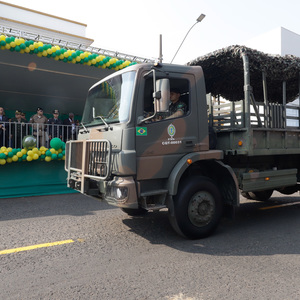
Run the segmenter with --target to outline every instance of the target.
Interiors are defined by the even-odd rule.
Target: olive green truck
[[[130,216],[141,215],[149,211],[168,209],[170,222],[177,233],[191,239],[203,238],[211,234],[217,227],[223,214],[240,205],[240,192],[247,198],[264,201],[270,198],[274,190],[286,195],[299,191],[300,169],[300,148],[299,107],[291,101],[299,97],[299,78],[300,64],[297,58],[271,56],[245,47],[233,46],[213,53],[183,66],[168,64],[137,64],[118,71],[97,83],[89,90],[82,119],[82,125],[77,140],[67,141],[65,167],[68,174],[67,181],[68,186],[84,194],[102,199],[120,208]],[[170,92],[174,87],[180,91],[180,100],[187,108],[182,116],[173,117],[168,113]]]

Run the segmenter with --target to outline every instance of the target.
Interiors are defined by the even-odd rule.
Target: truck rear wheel
[[[173,199],[173,204],[172,211],[169,211],[172,226],[179,234],[191,239],[203,238],[209,236],[216,228],[219,224],[223,209],[222,198],[219,190],[213,181],[205,177],[198,176],[196,177],[189,178],[180,184],[177,195]]]

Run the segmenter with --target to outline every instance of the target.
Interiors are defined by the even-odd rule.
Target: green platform
[[[6,164],[0,166],[0,198],[7,198],[20,197],[33,196],[57,194],[74,193],[75,191],[67,187],[66,183],[67,173],[64,169],[64,161],[53,161],[49,162],[41,161],[33,161],[31,162],[21,162]]]

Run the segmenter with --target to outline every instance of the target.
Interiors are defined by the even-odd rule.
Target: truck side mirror
[[[157,92],[153,95],[155,99],[156,111],[157,112],[167,112],[169,108],[170,94],[170,84],[169,79],[165,79],[167,78],[163,79],[156,80],[156,90]],[[159,96],[161,97],[156,97]]]

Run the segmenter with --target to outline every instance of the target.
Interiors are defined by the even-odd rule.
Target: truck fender
[[[238,181],[234,172],[230,166],[225,164],[222,161],[218,160],[223,158],[219,154],[220,150],[213,150],[211,151],[202,152],[194,153],[190,153],[179,160],[179,161],[173,169],[170,174],[167,185],[169,193],[169,195],[173,196],[177,194],[178,186],[181,179],[184,174],[190,167],[195,166],[196,163],[201,163],[197,167],[201,173],[215,181],[220,190],[223,197],[224,203],[233,206],[239,206],[240,200],[239,192]],[[189,163],[192,161],[192,164]]]

